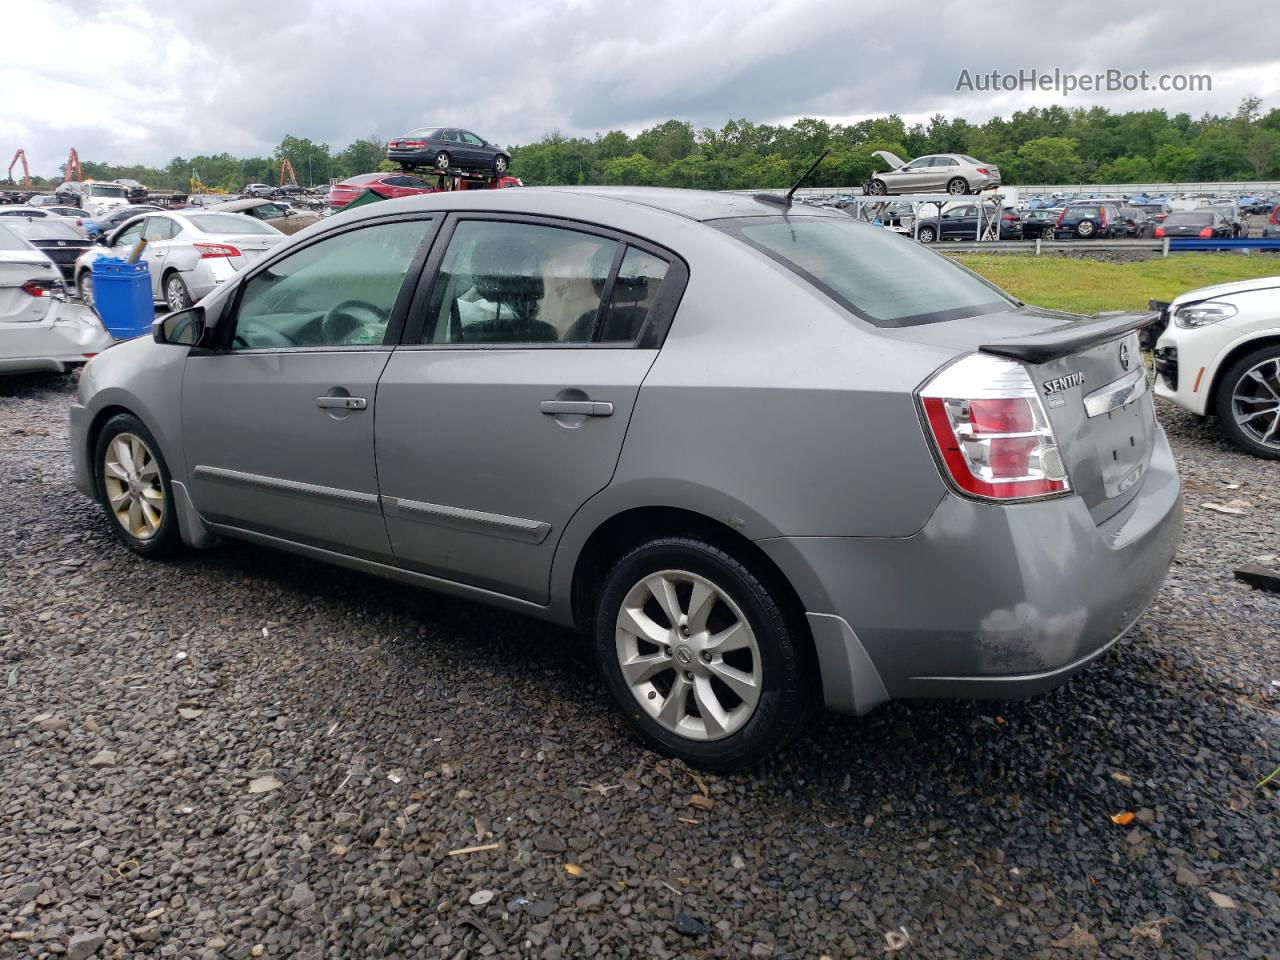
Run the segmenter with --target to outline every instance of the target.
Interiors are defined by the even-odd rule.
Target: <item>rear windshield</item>
[[[15,233],[30,240],[82,240],[82,235],[72,226],[59,220],[45,218],[29,220],[17,220],[4,224]]]
[[[1064,219],[1096,217],[1100,216],[1100,208],[1095,205],[1074,205],[1067,208],[1064,213]]]
[[[406,138],[414,138],[437,139],[440,132],[440,128],[420,128],[411,131],[403,136]]]
[[[1166,226],[1186,225],[1199,226],[1212,225],[1213,217],[1212,213],[1188,212],[1173,212],[1167,216],[1164,222]]]
[[[860,318],[881,327],[899,327],[943,321],[1011,309],[1015,303],[995,287],[917,243],[880,228],[845,218],[809,217],[752,217],[713,221],[709,224],[734,236],[796,273]]]
[[[198,229],[208,234],[217,235],[260,234],[275,234],[279,232],[274,228],[248,216],[234,213],[201,213],[185,215],[187,219]]]
[[[11,224],[0,222],[0,251],[30,251],[31,247],[27,244],[15,234],[6,228]]]
[[[127,194],[126,188],[118,185],[93,183],[86,185],[89,194],[94,197],[113,198],[125,198]]]

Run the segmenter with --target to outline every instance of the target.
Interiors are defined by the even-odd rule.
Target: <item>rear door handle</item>
[[[545,400],[540,403],[541,413],[548,415],[578,415],[607,417],[613,415],[614,407],[611,402],[589,401]]]
[[[323,396],[316,398],[317,407],[326,408],[332,408],[354,410],[364,410],[367,406],[367,398],[357,397],[329,396]]]

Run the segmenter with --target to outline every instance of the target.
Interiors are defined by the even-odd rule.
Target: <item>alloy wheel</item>
[[[83,303],[92,309],[95,305],[91,274],[85,273],[82,274],[78,284],[79,292]]]
[[[505,174],[507,167],[507,161],[505,157],[499,156],[495,160],[495,172],[499,175]]]
[[[967,185],[961,178],[955,178],[948,183],[947,192],[952,195],[964,195],[967,191]]]
[[[761,655],[757,639],[742,610],[724,590],[702,576],[684,570],[663,570],[645,577],[629,590],[617,614],[615,647],[622,678],[643,710],[667,731],[691,740],[708,741],[726,738],[741,729],[751,717],[759,701],[763,683]]]
[[[435,167],[438,169],[448,169],[450,159],[447,153],[442,151],[435,156]]]
[[[1231,410],[1236,424],[1245,435],[1263,446],[1280,449],[1280,357],[1271,357],[1261,361],[1249,369],[1240,377],[1232,391]]]
[[[165,508],[165,495],[157,460],[147,444],[136,434],[123,432],[111,439],[106,448],[103,465],[103,484],[109,507],[122,529],[138,540],[149,540],[157,534],[163,521]]]
[[[180,310],[189,306],[189,298],[185,286],[180,278],[175,273],[167,280],[165,289],[167,303],[172,310]]]

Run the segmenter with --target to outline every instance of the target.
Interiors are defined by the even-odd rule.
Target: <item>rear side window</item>
[[[743,241],[793,271],[860,318],[881,327],[900,327],[948,320],[1011,309],[1015,303],[995,287],[913,241],[850,218],[800,217],[744,217],[715,221],[710,224]]]
[[[614,282],[608,305],[596,341],[610,343],[630,343],[636,340],[655,301],[669,265],[665,260],[635,247],[628,247]]]
[[[274,235],[279,233],[275,228],[249,217],[231,213],[209,213],[205,214],[188,214],[187,219],[198,229],[205,233],[212,235],[262,234]]]
[[[617,241],[569,229],[526,223],[475,220],[457,223],[431,292],[424,342],[432,344],[488,344],[585,343],[591,341],[604,288],[617,251]]]

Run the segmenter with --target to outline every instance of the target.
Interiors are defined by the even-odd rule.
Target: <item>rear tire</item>
[[[451,159],[449,154],[444,151],[440,151],[435,156],[434,161],[436,169],[448,171]]]
[[[171,476],[154,436],[140,420],[131,414],[118,414],[107,422],[98,435],[93,448],[95,483],[100,503],[115,537],[129,549],[147,558],[160,559],[174,555],[182,546],[173,502]]]
[[[964,195],[970,192],[968,183],[962,177],[956,177],[947,182],[947,193],[953,195]]]
[[[1265,459],[1280,460],[1280,401],[1271,402],[1272,394],[1280,394],[1280,343],[1259,348],[1239,358],[1222,375],[1216,388],[1215,408],[1224,431],[1231,442],[1246,452]],[[1262,377],[1263,383],[1257,381],[1252,374]]]
[[[167,307],[172,311],[184,310],[191,306],[194,302],[187,287],[180,274],[176,271],[172,271],[165,276],[164,283],[164,296]]]
[[[631,728],[653,749],[707,770],[730,771],[749,766],[792,740],[811,718],[821,700],[817,671],[805,622],[780,593],[727,550],[695,538],[671,536],[652,539],[625,552],[605,578],[594,619],[597,660],[607,687]]]
[[[96,312],[92,283],[92,277],[90,272],[86,270],[81,272],[77,280],[77,290],[82,302]]]

